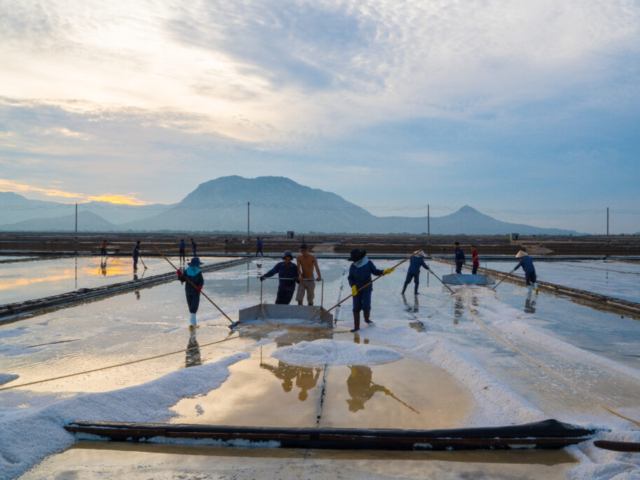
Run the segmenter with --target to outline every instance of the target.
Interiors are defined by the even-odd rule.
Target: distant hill
[[[75,214],[52,218],[31,219],[20,222],[0,226],[0,230],[9,231],[27,231],[42,232],[75,231]],[[94,213],[85,211],[78,213],[78,232],[106,232],[118,230],[116,226]]]
[[[203,183],[177,204],[140,206],[116,205],[103,202],[79,203],[79,231],[174,231],[247,232],[247,202],[250,202],[251,231],[263,233],[293,231],[300,233],[318,232],[325,233],[398,233],[418,234],[427,232],[427,217],[378,217],[333,193],[304,186],[284,177],[262,177],[249,179],[238,176],[227,176]],[[73,205],[29,200],[14,193],[0,193],[0,230],[41,230],[74,231]],[[469,206],[465,206],[456,212],[442,217],[431,217],[431,234],[455,234],[484,235],[518,233],[525,235],[578,235],[575,231],[539,227],[503,222],[481,213]],[[18,223],[16,215],[23,214]]]

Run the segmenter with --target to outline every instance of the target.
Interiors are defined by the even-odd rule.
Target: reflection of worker
[[[462,298],[458,296],[455,301],[454,310],[454,324],[458,324],[459,320],[463,315],[464,311],[464,306]]]
[[[107,274],[106,266],[107,266],[106,262],[102,263],[101,264],[101,272],[103,276],[106,276]]]
[[[424,269],[429,270],[429,266],[425,263],[424,258],[421,253],[410,258],[409,266],[403,289],[402,290],[402,294],[404,294],[408,286],[413,279],[414,283],[414,294],[418,295],[419,282],[420,276],[420,272],[421,268],[426,268]]]
[[[351,398],[347,400],[350,412],[356,412],[365,408],[365,403],[372,398],[376,392],[383,392],[387,395],[392,394],[389,390],[382,386],[372,382],[372,370],[367,366],[350,366],[350,374],[347,380],[348,391]]]
[[[204,281],[202,273],[198,267],[203,264],[198,257],[194,257],[188,264],[188,267],[183,274],[179,268],[177,271],[178,279],[185,284],[185,288],[186,298],[190,314],[190,328],[193,329],[196,325],[196,314],[199,308],[200,294]]]
[[[316,387],[321,371],[320,367],[315,369],[315,374],[313,368],[306,367],[299,367],[295,385],[301,389],[299,395],[299,401],[305,401],[308,397],[308,390]]]
[[[201,356],[198,343],[196,337],[196,330],[191,330],[186,352],[186,367],[189,367],[202,365]]]
[[[297,376],[297,369],[299,368],[281,361],[278,362],[278,367],[273,366],[265,363],[261,363],[260,367],[265,369],[273,373],[276,377],[282,381],[282,387],[285,392],[291,392],[293,385],[293,381]]]
[[[527,313],[534,314],[536,311],[536,299],[537,297],[532,299],[532,294],[533,293],[529,292],[526,299],[524,308],[524,312]]]
[[[260,281],[262,281],[266,278],[274,276],[277,273],[280,280],[279,283],[275,304],[282,304],[289,305],[293,297],[298,279],[298,267],[293,261],[293,254],[288,250],[283,253],[283,261],[279,262],[268,272],[260,277]]]

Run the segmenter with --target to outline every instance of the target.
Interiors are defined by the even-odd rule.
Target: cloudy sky
[[[434,216],[448,214],[466,203],[502,220],[603,233],[607,206],[612,208],[612,232],[640,231],[640,0],[299,0],[125,0],[0,0],[0,191],[16,191],[29,198],[71,202],[102,199],[132,203],[172,203],[181,200],[200,183],[224,175],[284,175],[300,183],[336,193],[378,215],[425,216],[428,203]]]

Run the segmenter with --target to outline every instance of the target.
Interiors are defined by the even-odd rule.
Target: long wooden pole
[[[198,292],[203,295],[231,324],[235,324],[235,322],[229,318],[225,312],[217,306],[217,304],[210,299],[203,291]],[[159,249],[154,246],[152,246],[156,252],[164,258],[174,269],[174,270],[178,271],[174,264],[165,256],[162,253]],[[187,278],[183,277],[184,279],[196,289],[197,289],[197,286]]]
[[[493,290],[495,291],[497,287],[513,273],[513,271],[507,273],[492,289]]]
[[[351,294],[343,299],[343,300],[336,304],[328,310],[321,314],[319,318],[320,319],[325,315],[339,306],[354,295]],[[404,263],[420,253],[423,250],[418,250],[408,257],[393,267],[392,266],[392,270],[397,268]],[[381,275],[374,279],[356,291],[359,292],[368,286],[374,283],[385,275]]]

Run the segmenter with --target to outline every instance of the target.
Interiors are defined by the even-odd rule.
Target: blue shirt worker
[[[196,251],[197,250],[197,246],[194,240],[192,238],[191,240],[191,244],[193,252],[193,256],[195,257],[197,256]]]
[[[465,257],[464,253],[460,247],[459,242],[455,242],[455,258],[456,270],[456,274],[461,274],[462,272],[462,267],[465,262]]]
[[[134,270],[137,270],[137,265],[140,253],[140,241],[137,241],[135,246],[134,247],[132,255],[133,257],[133,266]]]
[[[515,272],[518,268],[522,267],[525,275],[526,284],[529,292],[532,292],[532,283],[534,287],[535,285],[536,294],[540,293],[539,292],[536,273],[532,258],[528,254],[525,249],[520,250],[516,256],[520,260],[516,266],[511,273]]]
[[[186,256],[185,252],[186,244],[183,238],[180,242],[179,245],[179,254],[180,262],[186,262]]]
[[[259,253],[262,256],[264,256],[263,251],[263,240],[259,237],[258,236],[257,242],[256,257],[257,257]]]
[[[202,263],[198,257],[194,257],[188,264],[188,268],[183,273],[179,268],[177,271],[178,278],[185,286],[186,299],[190,314],[190,329],[194,329],[197,325],[196,316],[199,307],[200,299],[200,293],[204,284],[204,279],[199,267]]]
[[[354,328],[350,331],[355,332],[360,329],[360,311],[364,311],[364,319],[367,324],[373,323],[370,319],[371,304],[371,300],[373,288],[371,284],[373,275],[379,276],[391,273],[394,269],[379,270],[366,256],[366,251],[355,248],[352,251],[348,260],[353,262],[350,268],[348,278],[349,284],[352,289],[354,324]]]
[[[414,294],[418,295],[419,281],[421,268],[424,268],[429,271],[429,267],[424,260],[424,258],[421,253],[412,257],[410,260],[409,266],[402,293],[404,296],[405,291],[413,279],[414,283]]]
[[[280,304],[289,305],[293,297],[298,279],[298,267],[293,261],[293,254],[288,250],[283,253],[283,261],[279,262],[270,270],[267,273],[260,277],[260,281],[262,281],[266,278],[274,276],[277,272],[279,279],[279,284],[275,304]]]

